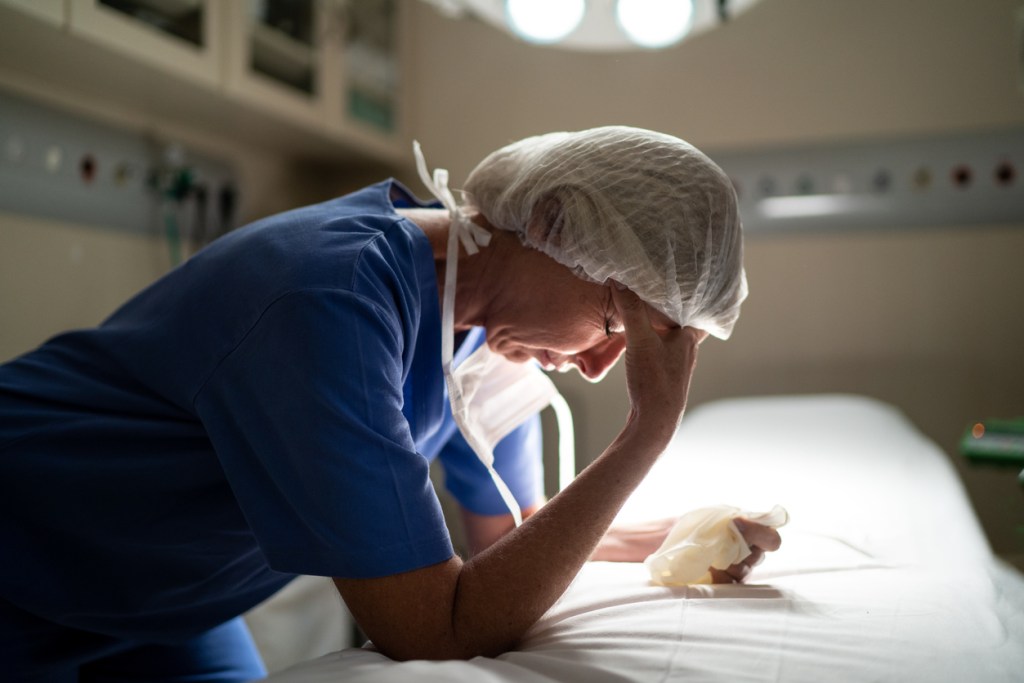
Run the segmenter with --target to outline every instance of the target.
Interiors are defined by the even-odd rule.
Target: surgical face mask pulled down
[[[518,526],[522,521],[521,510],[512,493],[494,468],[494,447],[507,435],[531,416],[550,405],[555,410],[559,432],[559,489],[565,488],[575,475],[575,458],[571,410],[553,383],[534,362],[515,363],[492,351],[484,343],[457,367],[453,368],[454,338],[454,307],[459,243],[472,255],[489,243],[490,233],[466,219],[449,189],[447,169],[435,169],[433,177],[429,175],[420,145],[414,141],[414,152],[420,180],[448,211],[451,218],[442,304],[442,364],[453,417],[463,436],[488,472]]]

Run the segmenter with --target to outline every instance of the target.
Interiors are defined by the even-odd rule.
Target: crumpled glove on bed
[[[738,516],[775,529],[788,523],[788,512],[777,504],[770,512],[757,513],[745,512],[735,507],[722,505],[698,509],[685,514],[676,523],[659,549],[644,561],[654,583],[664,585],[682,585],[712,582],[709,567],[723,570],[744,560],[752,552],[733,521]]]

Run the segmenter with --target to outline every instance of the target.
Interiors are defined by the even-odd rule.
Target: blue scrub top
[[[299,574],[362,578],[409,571],[450,559],[452,547],[428,472],[431,459],[440,455],[448,487],[463,506],[481,514],[500,514],[506,511],[486,471],[458,433],[450,414],[440,362],[440,317],[433,251],[421,229],[395,212],[395,206],[416,201],[393,180],[341,198],[267,218],[223,237],[132,299],[99,327],[62,335],[0,368],[0,596],[21,608],[61,624],[130,639],[172,640],[201,632],[250,608]],[[523,506],[536,503],[541,490],[539,420],[534,418],[496,448],[496,466]],[[461,342],[456,362],[483,342],[482,330],[474,330]]]

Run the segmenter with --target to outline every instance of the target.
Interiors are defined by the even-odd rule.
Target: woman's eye
[[[605,319],[604,326],[604,330],[606,337],[611,338],[616,335],[624,333],[624,328],[621,323],[615,320],[614,316],[610,316]]]

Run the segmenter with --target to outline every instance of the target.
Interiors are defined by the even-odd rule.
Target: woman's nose
[[[578,353],[573,356],[573,362],[583,376],[592,382],[600,381],[615,364],[626,348],[624,335],[616,335],[584,351]]]

